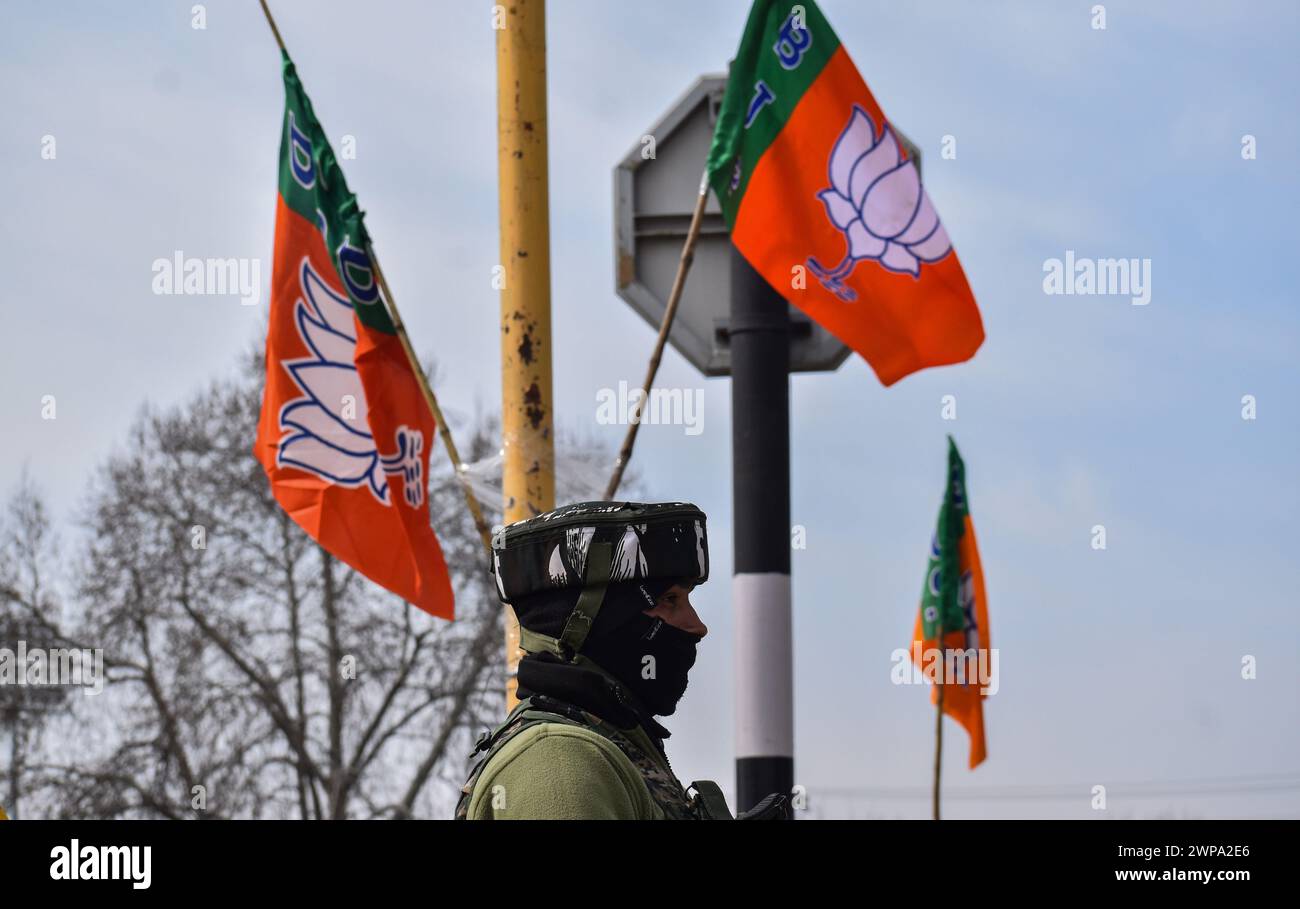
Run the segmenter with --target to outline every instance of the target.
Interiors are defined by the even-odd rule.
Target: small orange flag
[[[969,766],[973,769],[987,758],[982,702],[996,687],[996,662],[990,643],[985,587],[974,528],[968,508],[963,463],[954,441],[949,437],[948,482],[932,545],[910,656],[925,678],[935,683],[930,702],[937,703],[940,683],[944,686],[943,712],[964,726],[970,738]],[[943,648],[941,653],[938,640],[942,629]]]

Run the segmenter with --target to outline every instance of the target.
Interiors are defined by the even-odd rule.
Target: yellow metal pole
[[[508,523],[554,509],[554,450],[552,412],[548,167],[545,28],[545,0],[515,0],[504,8],[496,36],[498,107],[498,136],[501,284],[500,291],[502,382],[503,481],[504,519]],[[507,711],[516,704],[519,628],[512,610],[506,612]]]

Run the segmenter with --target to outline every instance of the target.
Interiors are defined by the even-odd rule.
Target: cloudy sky
[[[888,115],[924,150],[927,184],[981,304],[988,340],[971,363],[920,373],[884,390],[863,361],[792,379],[793,520],[806,528],[808,548],[794,552],[797,775],[821,815],[919,818],[927,813],[934,719],[924,688],[889,684],[890,652],[908,643],[943,479],[946,432],[962,445],[987,582],[993,640],[1001,655],[1001,691],[986,704],[989,761],[966,771],[964,733],[950,723],[945,758],[949,816],[1092,817],[1090,787],[1109,786],[1109,816],[1300,816],[1300,637],[1296,543],[1300,320],[1295,303],[1300,15],[1292,3],[1110,2],[1099,30],[1090,3],[824,2],[823,9]],[[155,296],[151,263],[175,255],[260,259],[268,282],[282,98],[277,51],[255,3],[210,2],[200,30],[187,2],[13,4],[0,40],[6,126],[1,144],[0,270],[6,278],[0,486],[12,488],[25,464],[64,520],[71,520],[94,465],[120,445],[142,402],[180,403],[258,342],[267,312],[231,296]],[[331,141],[355,136],[357,158],[343,162],[416,345],[440,362],[443,405],[460,421],[499,406],[494,38],[489,3],[274,1],[280,27]],[[654,334],[613,292],[611,168],[698,74],[725,69],[747,16],[745,0],[551,1],[548,24],[556,424],[615,445],[623,428],[595,424],[596,392],[640,379]],[[694,597],[711,630],[668,745],[678,776],[732,784],[730,403],[727,379],[704,379],[673,351],[659,374],[665,387],[704,389],[704,432],[645,426],[636,459],[648,497],[696,501],[709,514],[715,576]],[[1047,296],[1042,264],[1066,254],[1151,260],[1151,303],[1133,307],[1126,296]],[[957,396],[957,421],[941,419],[942,396]],[[57,400],[57,420],[41,419],[44,396]],[[1106,526],[1107,549],[1091,548],[1096,524]],[[941,158],[943,136],[956,137],[956,158]],[[1242,679],[1244,656],[1257,660],[1257,679]],[[1256,420],[1243,420],[1244,395],[1255,396]]]

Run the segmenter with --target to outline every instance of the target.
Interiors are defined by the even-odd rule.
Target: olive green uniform
[[[718,787],[710,782],[693,782],[691,796],[674,775],[660,741],[640,723],[622,729],[587,710],[550,696],[537,694],[523,700],[500,727],[480,739],[474,755],[485,752],[463,789],[456,817],[472,819],[603,819],[614,820],[731,819]],[[621,690],[618,682],[590,661],[582,661],[584,668],[596,673],[615,690]]]

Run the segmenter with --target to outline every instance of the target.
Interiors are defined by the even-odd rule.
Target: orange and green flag
[[[965,467],[954,441],[949,437],[947,485],[930,551],[922,595],[914,631],[911,657],[925,677],[936,683],[932,689],[932,703],[937,703],[940,683],[944,686],[943,712],[964,726],[970,738],[969,765],[973,769],[987,757],[982,703],[991,687],[989,673],[997,673],[991,649],[984,579],[966,492]]]
[[[453,618],[453,591],[443,555],[431,525],[427,490],[428,464],[437,426],[382,298],[370,256],[370,242],[355,195],[350,190],[287,53],[282,63],[286,102],[282,129],[264,395],[254,453],[268,475],[274,496],[290,517],[325,549],[373,581],[430,614]]]
[[[731,70],[708,161],[708,179],[718,199],[734,245],[775,290],[867,360],[885,386],[921,369],[969,360],[985,338],[979,310],[951,242],[920,179],[920,175],[846,51],[813,1],[755,0]]]

